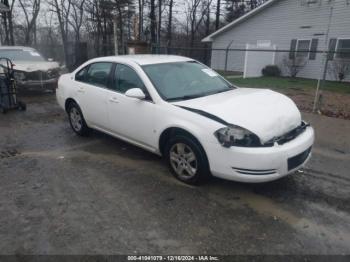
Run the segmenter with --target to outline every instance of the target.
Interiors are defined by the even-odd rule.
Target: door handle
[[[119,103],[116,97],[113,97],[109,99],[110,102],[115,103]]]

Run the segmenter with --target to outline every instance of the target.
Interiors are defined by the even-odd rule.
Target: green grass
[[[239,77],[241,78],[227,78],[229,81],[238,86],[245,87],[258,88],[281,89],[292,89],[309,91],[310,90],[315,90],[317,86],[317,80],[301,78],[277,77],[269,77],[247,78],[246,79]],[[345,93],[350,94],[350,82],[343,82],[345,83],[330,81],[326,81],[322,83],[321,90],[334,91],[332,92]]]
[[[216,72],[225,77],[236,76],[242,76],[243,74],[242,72],[234,71],[229,71],[219,70],[215,70]]]

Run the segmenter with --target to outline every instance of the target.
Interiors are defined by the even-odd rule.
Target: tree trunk
[[[191,14],[192,17],[191,21],[190,34],[190,45],[191,49],[190,50],[190,54],[192,54],[192,49],[194,45],[195,32],[196,18],[196,13],[197,9],[198,8],[194,7]]]
[[[142,0],[138,0],[139,9],[138,20],[139,20],[138,23],[138,38],[140,41],[143,30],[143,26],[142,22],[143,18],[142,15],[143,17],[143,2]]]
[[[220,0],[217,0],[216,13],[215,28],[215,30],[218,30],[220,25],[220,9],[221,5]]]
[[[172,12],[173,4],[173,0],[170,0],[169,7],[169,12],[168,29],[168,47],[171,47],[172,35]]]
[[[119,20],[119,39],[121,40],[119,40],[121,44],[121,54],[125,54],[124,45],[124,35],[123,28],[122,24],[123,26],[122,10],[120,6],[118,6]]]
[[[160,48],[160,44],[161,28],[161,19],[162,21],[161,16],[162,0],[158,0],[158,25],[157,40],[157,44],[158,48]]]
[[[12,9],[8,14],[9,30],[10,45],[14,46],[15,45],[14,36],[13,24],[12,13]]]
[[[3,16],[4,26],[5,36],[4,43],[5,45],[9,45],[9,33],[7,21],[7,13],[4,13]]]
[[[157,43],[156,42],[156,26],[155,9],[155,0],[150,0],[150,18],[151,22],[150,26],[151,36],[151,44]]]
[[[207,19],[205,25],[206,30],[205,31],[206,36],[208,36],[210,32],[210,7],[211,1],[208,1],[207,6]],[[205,44],[204,55],[204,62],[207,66],[209,63],[208,58],[209,56],[207,48],[208,48],[208,44]]]
[[[35,20],[33,27],[33,42],[35,47],[37,47],[37,25]]]
[[[106,56],[107,54],[107,25],[105,10],[103,8],[103,22],[102,39],[102,45],[103,55]]]
[[[68,50],[67,35],[63,19],[61,15],[61,11],[57,0],[54,1],[57,16],[62,39],[64,55],[65,57],[65,62],[68,69],[72,69],[68,67],[71,65],[68,65],[69,59]]]
[[[96,17],[93,17],[96,19],[97,23],[97,37],[95,38],[96,48],[96,55],[99,56],[101,55],[101,48],[100,44],[101,32],[102,31],[101,28],[102,28],[101,23],[101,19],[100,12],[98,4],[98,0],[95,0],[96,12]]]

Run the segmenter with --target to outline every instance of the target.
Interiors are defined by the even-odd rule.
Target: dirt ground
[[[327,91],[322,91],[319,109],[320,108],[319,113],[326,116],[341,118],[350,120],[350,94],[345,94]],[[288,89],[288,91],[283,92],[294,100],[294,101],[302,111],[308,112],[312,112],[315,94],[314,90],[307,91]],[[275,91],[281,92],[281,89]]]
[[[53,95],[25,97],[28,108],[26,112],[11,112],[0,117],[0,254],[199,254],[243,254],[247,255],[264,254],[350,254],[350,121],[309,114],[303,116],[315,127],[317,138],[313,151],[313,157],[302,172],[298,172],[278,181],[264,184],[242,184],[213,178],[208,184],[198,187],[187,186],[175,180],[159,157],[106,135],[96,132],[86,138],[78,137],[71,131],[65,114],[57,105]]]

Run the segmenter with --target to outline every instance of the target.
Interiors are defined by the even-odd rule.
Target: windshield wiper
[[[234,89],[229,88],[231,89],[226,89],[212,92],[205,94],[208,95],[212,95],[221,93],[226,92],[233,90]]]
[[[169,98],[168,97],[167,101],[186,100],[202,97],[216,94],[225,92],[233,90],[231,89],[225,89],[223,90],[222,90],[206,93],[199,94],[187,95],[181,97]]]
[[[186,95],[181,97],[169,98],[168,97],[167,101],[185,100],[187,100],[201,97],[207,95],[205,94],[196,94],[194,95]]]

